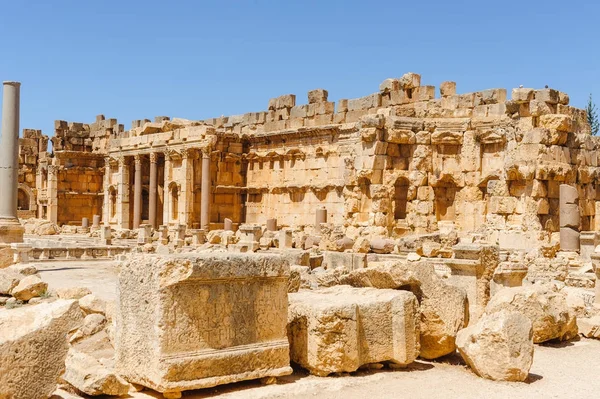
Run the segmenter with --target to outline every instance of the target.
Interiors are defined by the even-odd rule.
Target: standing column
[[[157,227],[156,221],[157,213],[157,205],[156,201],[157,197],[157,159],[158,157],[156,153],[150,153],[150,172],[149,195],[149,222],[152,227],[156,229]]]
[[[210,210],[211,188],[210,163],[210,148],[204,148],[202,151],[202,169],[201,192],[201,227],[205,232],[209,232],[210,218]]]
[[[126,229],[130,229],[130,210],[129,206],[130,194],[130,170],[127,158],[121,155],[118,160],[119,175],[117,205],[117,218],[121,228]]]
[[[165,159],[163,172],[164,176],[163,195],[163,225],[169,225],[170,218],[171,198],[171,194],[169,186],[170,184],[170,180],[171,158],[171,154],[170,150],[166,150],[164,154]]]
[[[141,155],[135,155],[134,158],[135,167],[134,184],[134,204],[133,213],[134,211],[133,220],[133,229],[137,229],[141,223],[141,216],[142,184],[142,170]]]
[[[3,82],[2,121],[0,135],[0,188],[3,192],[0,196],[0,243],[14,243],[23,241],[24,228],[20,224],[17,215],[18,163],[19,130],[20,108],[20,82]]]
[[[109,190],[111,177],[110,157],[105,157],[105,167],[103,187],[104,196],[103,215],[104,223],[107,224],[110,222],[111,203],[110,202],[110,194]]]
[[[179,203],[179,224],[186,224],[191,227],[192,223],[191,218],[193,213],[194,195],[194,160],[197,154],[191,149],[184,148],[181,152],[182,162],[182,175],[183,181],[181,181],[181,193]]]

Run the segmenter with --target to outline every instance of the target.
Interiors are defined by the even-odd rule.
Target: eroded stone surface
[[[117,371],[130,382],[144,385],[161,392],[178,392],[242,380],[290,374],[289,359],[289,346],[286,335],[287,305],[287,292],[289,267],[279,256],[265,255],[189,254],[191,255],[133,256],[121,266],[118,285],[119,294],[116,317],[115,342]]]
[[[554,339],[569,340],[578,334],[576,317],[568,306],[564,295],[556,291],[554,286],[547,284],[537,284],[529,286],[506,288],[498,292],[491,300],[486,309],[486,314],[491,314],[502,310],[519,311],[531,320],[533,327],[533,339],[535,343],[539,343]]]
[[[362,288],[355,288],[347,286],[337,286],[321,290],[297,292],[289,295],[290,304],[288,322],[288,335],[291,347],[291,359],[314,374],[323,376],[338,372],[351,372],[366,364],[389,361],[399,365],[407,365],[415,360],[419,352],[419,338],[418,303],[415,296],[410,292],[386,289]]]
[[[459,352],[465,361],[473,370],[477,374],[482,377],[494,380],[509,381],[524,381],[528,376],[533,360],[534,348],[532,323],[527,317],[520,313],[512,311],[502,310],[491,314],[485,315],[476,323],[458,332],[456,341]]]
[[[66,300],[58,300],[51,303],[46,303],[24,308],[0,311],[0,397],[7,398],[46,398],[55,390],[58,379],[63,371],[68,348],[67,334],[79,326],[83,318],[82,313],[76,301]]]

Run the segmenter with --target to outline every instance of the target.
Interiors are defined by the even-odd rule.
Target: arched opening
[[[177,185],[173,185],[171,189],[171,219],[174,220],[178,220],[179,195],[179,191]]]
[[[141,219],[144,221],[149,220],[149,192],[146,188],[142,189],[142,204]]]
[[[18,191],[18,199],[17,206],[18,210],[30,210],[30,201],[29,196],[24,190],[19,188]]]
[[[409,184],[408,180],[404,178],[399,178],[396,182],[394,186],[394,218],[397,220],[401,220],[406,219],[407,209],[407,203]]]

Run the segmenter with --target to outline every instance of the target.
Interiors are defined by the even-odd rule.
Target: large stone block
[[[529,318],[533,325],[533,343],[539,343],[554,339],[567,340],[576,336],[578,332],[575,314],[569,309],[565,295],[555,291],[554,286],[547,284],[535,284],[537,285],[508,288],[499,291],[491,300],[487,306],[485,311],[487,315],[504,310],[520,312]]]
[[[524,381],[528,376],[533,360],[534,347],[532,323],[527,317],[517,312],[511,312],[504,310],[481,318],[478,323],[460,331],[457,336],[457,344],[459,352],[468,365],[480,376],[488,379],[506,381]]]
[[[289,266],[280,256],[272,255],[187,254],[189,255],[134,256],[122,265],[118,283],[118,301],[115,334],[117,372],[131,382],[146,386],[163,393],[175,394],[181,391],[209,387],[230,382],[291,374],[289,359],[289,347],[286,335],[287,297]]]
[[[65,360],[68,350],[67,334],[81,324],[83,315],[76,301],[70,300],[57,300],[57,301],[19,309],[0,311],[0,398],[48,398],[55,389],[58,379],[65,367]]]
[[[419,320],[418,303],[415,296],[409,292],[386,289],[362,288],[354,288],[347,286],[337,286],[318,291],[307,291],[289,294],[290,301],[288,335],[290,340],[292,360],[308,370],[313,374],[324,376],[336,372],[352,372],[365,364],[388,361],[401,365],[407,365],[415,360],[419,352]]]

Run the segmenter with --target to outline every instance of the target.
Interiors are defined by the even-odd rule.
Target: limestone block
[[[578,329],[579,333],[588,338],[593,338],[600,339],[600,316],[597,315],[590,318],[578,318],[577,321]]]
[[[540,126],[549,129],[554,129],[558,131],[567,132],[573,131],[573,122],[571,117],[566,115],[554,114],[546,114],[541,116],[540,117],[539,122]]]
[[[413,89],[420,86],[421,82],[421,75],[411,72],[404,74],[399,80],[399,84],[401,89]]]
[[[37,274],[28,276],[22,279],[17,286],[12,289],[11,294],[14,297],[18,300],[27,301],[35,297],[39,296],[47,290],[48,284],[42,281],[40,277]]]
[[[316,89],[308,92],[308,103],[310,104],[319,103],[327,101],[327,96],[330,94],[324,89]]]
[[[56,388],[58,379],[63,371],[68,350],[67,333],[78,327],[82,319],[82,315],[76,300],[58,300],[53,302],[40,304],[12,310],[0,311],[0,398],[48,398]]]
[[[8,268],[0,269],[0,295],[9,295],[15,287],[19,284],[20,280],[24,278],[24,276],[20,274],[15,271]],[[11,259],[12,257],[12,250],[11,252]]]
[[[560,204],[560,227],[569,227],[575,229],[579,229],[580,223],[580,212],[579,205],[570,203]]]
[[[534,99],[534,89],[530,88],[516,88],[512,89],[512,100],[517,102],[518,103],[525,103],[529,102]]]
[[[576,230],[572,228],[566,227],[560,227],[560,244],[561,250],[566,251],[580,251],[580,233]]]
[[[533,337],[534,343],[541,343],[552,339],[569,340],[577,335],[576,317],[569,308],[564,295],[556,291],[551,284],[536,284],[528,286],[506,288],[498,292],[490,301],[485,310],[486,315],[503,310],[516,311],[526,315],[533,324]]]
[[[379,89],[381,93],[388,93],[392,91],[396,91],[400,89],[400,84],[398,79],[389,78],[385,80],[380,84]]]
[[[495,89],[490,89],[482,91],[478,93],[481,97],[482,103],[486,105],[504,103],[506,100],[506,89],[499,88]]]
[[[456,93],[456,82],[450,81],[445,81],[440,84],[440,93],[442,97],[446,97],[455,95]]]
[[[340,284],[346,284],[356,287],[373,287],[383,289],[405,289],[410,290],[416,295],[420,302],[420,356],[426,359],[434,359],[451,353],[456,349],[455,342],[456,333],[469,323],[469,312],[466,292],[459,288],[446,284],[436,273],[432,264],[425,262],[412,262],[402,263],[398,262],[355,270],[340,278]]]
[[[578,204],[579,194],[577,188],[566,184],[561,184],[559,187],[559,191],[560,205],[567,204]]]
[[[96,313],[101,314],[105,314],[106,312],[107,305],[105,301],[95,295],[90,293],[89,295],[86,295],[79,300],[79,304],[82,310],[87,314],[92,314]]]
[[[535,99],[537,100],[546,102],[552,104],[557,104],[559,101],[559,93],[558,91],[554,89],[546,88],[547,89],[536,90],[535,93]]]
[[[543,115],[552,114],[556,113],[556,107],[551,104],[549,104],[543,101],[536,100],[532,100],[529,104],[529,114],[535,117],[539,117]],[[547,127],[546,125],[542,127]]]
[[[273,255],[239,255],[216,253],[207,254],[143,255],[133,256],[122,264],[118,284],[118,300],[115,331],[116,371],[130,382],[146,386],[163,393],[174,394],[186,390],[203,388],[237,381],[291,374],[286,330],[289,266],[281,257]]]
[[[383,238],[375,238],[370,241],[370,247],[372,252],[382,254],[388,254],[393,252],[395,245],[395,241]]]
[[[387,361],[402,365],[411,364],[419,354],[419,337],[418,304],[414,295],[409,292],[393,290],[382,290],[370,288],[354,288],[346,286],[336,286],[327,289],[289,294],[288,336],[291,348],[291,359],[314,374],[324,376],[336,372],[351,372],[357,370],[361,365]]]
[[[62,378],[71,385],[80,391],[91,396],[104,395],[111,395],[124,396],[129,392],[130,385],[113,371],[111,368],[105,366],[97,359],[86,353],[70,348],[65,361],[65,372]]]
[[[456,341],[458,349],[463,359],[479,376],[493,380],[506,381],[524,381],[528,376],[533,360],[534,348],[532,323],[528,318],[520,313],[503,310],[483,317],[477,323],[458,332]]]

